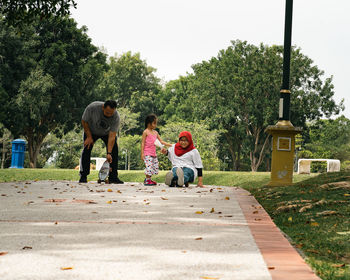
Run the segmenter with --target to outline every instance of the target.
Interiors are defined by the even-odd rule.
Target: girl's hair
[[[150,114],[146,117],[145,122],[145,128],[149,127],[148,126],[148,124],[152,124],[157,118],[158,117],[154,114]]]

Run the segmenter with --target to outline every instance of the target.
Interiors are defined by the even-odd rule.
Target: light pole
[[[286,0],[285,17],[284,43],[283,66],[283,83],[280,91],[279,112],[279,119],[276,125],[271,125],[267,127],[266,132],[273,136],[272,146],[271,180],[268,185],[273,186],[290,185],[292,184],[294,163],[295,135],[301,132],[301,128],[295,128],[290,121],[290,97],[291,93],[290,88],[290,66],[291,46],[292,26],[292,22],[293,0]]]

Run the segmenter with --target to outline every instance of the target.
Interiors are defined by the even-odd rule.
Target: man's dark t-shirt
[[[104,116],[102,108],[104,102],[99,101],[95,101],[88,105],[83,113],[82,120],[88,123],[92,134],[94,135],[101,136],[108,135],[109,132],[117,132],[119,128],[120,124],[120,117],[117,109],[112,117],[108,117]]]

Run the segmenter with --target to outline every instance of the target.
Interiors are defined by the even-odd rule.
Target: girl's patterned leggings
[[[155,175],[157,175],[159,171],[159,165],[157,157],[146,155],[144,157],[145,168],[146,167],[144,171],[145,174],[150,176]]]

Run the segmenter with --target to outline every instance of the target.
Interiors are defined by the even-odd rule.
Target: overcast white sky
[[[219,50],[227,48],[232,40],[240,39],[256,45],[262,43],[270,45],[275,44],[283,45],[284,35],[284,24],[285,0],[150,0],[77,0],[77,9],[72,9],[72,16],[78,22],[78,26],[86,25],[90,36],[94,45],[105,48],[109,55],[120,54],[129,51],[133,53],[139,52],[142,59],[146,61],[148,65],[157,69],[156,75],[166,81],[172,80],[191,71],[191,65],[218,55]],[[350,119],[350,101],[348,81],[350,77],[350,0],[294,0],[293,17],[292,44],[301,48],[303,53],[312,59],[319,68],[325,71],[325,77],[333,76],[333,83],[335,87],[335,99],[338,103],[344,97],[346,109],[343,114]]]

